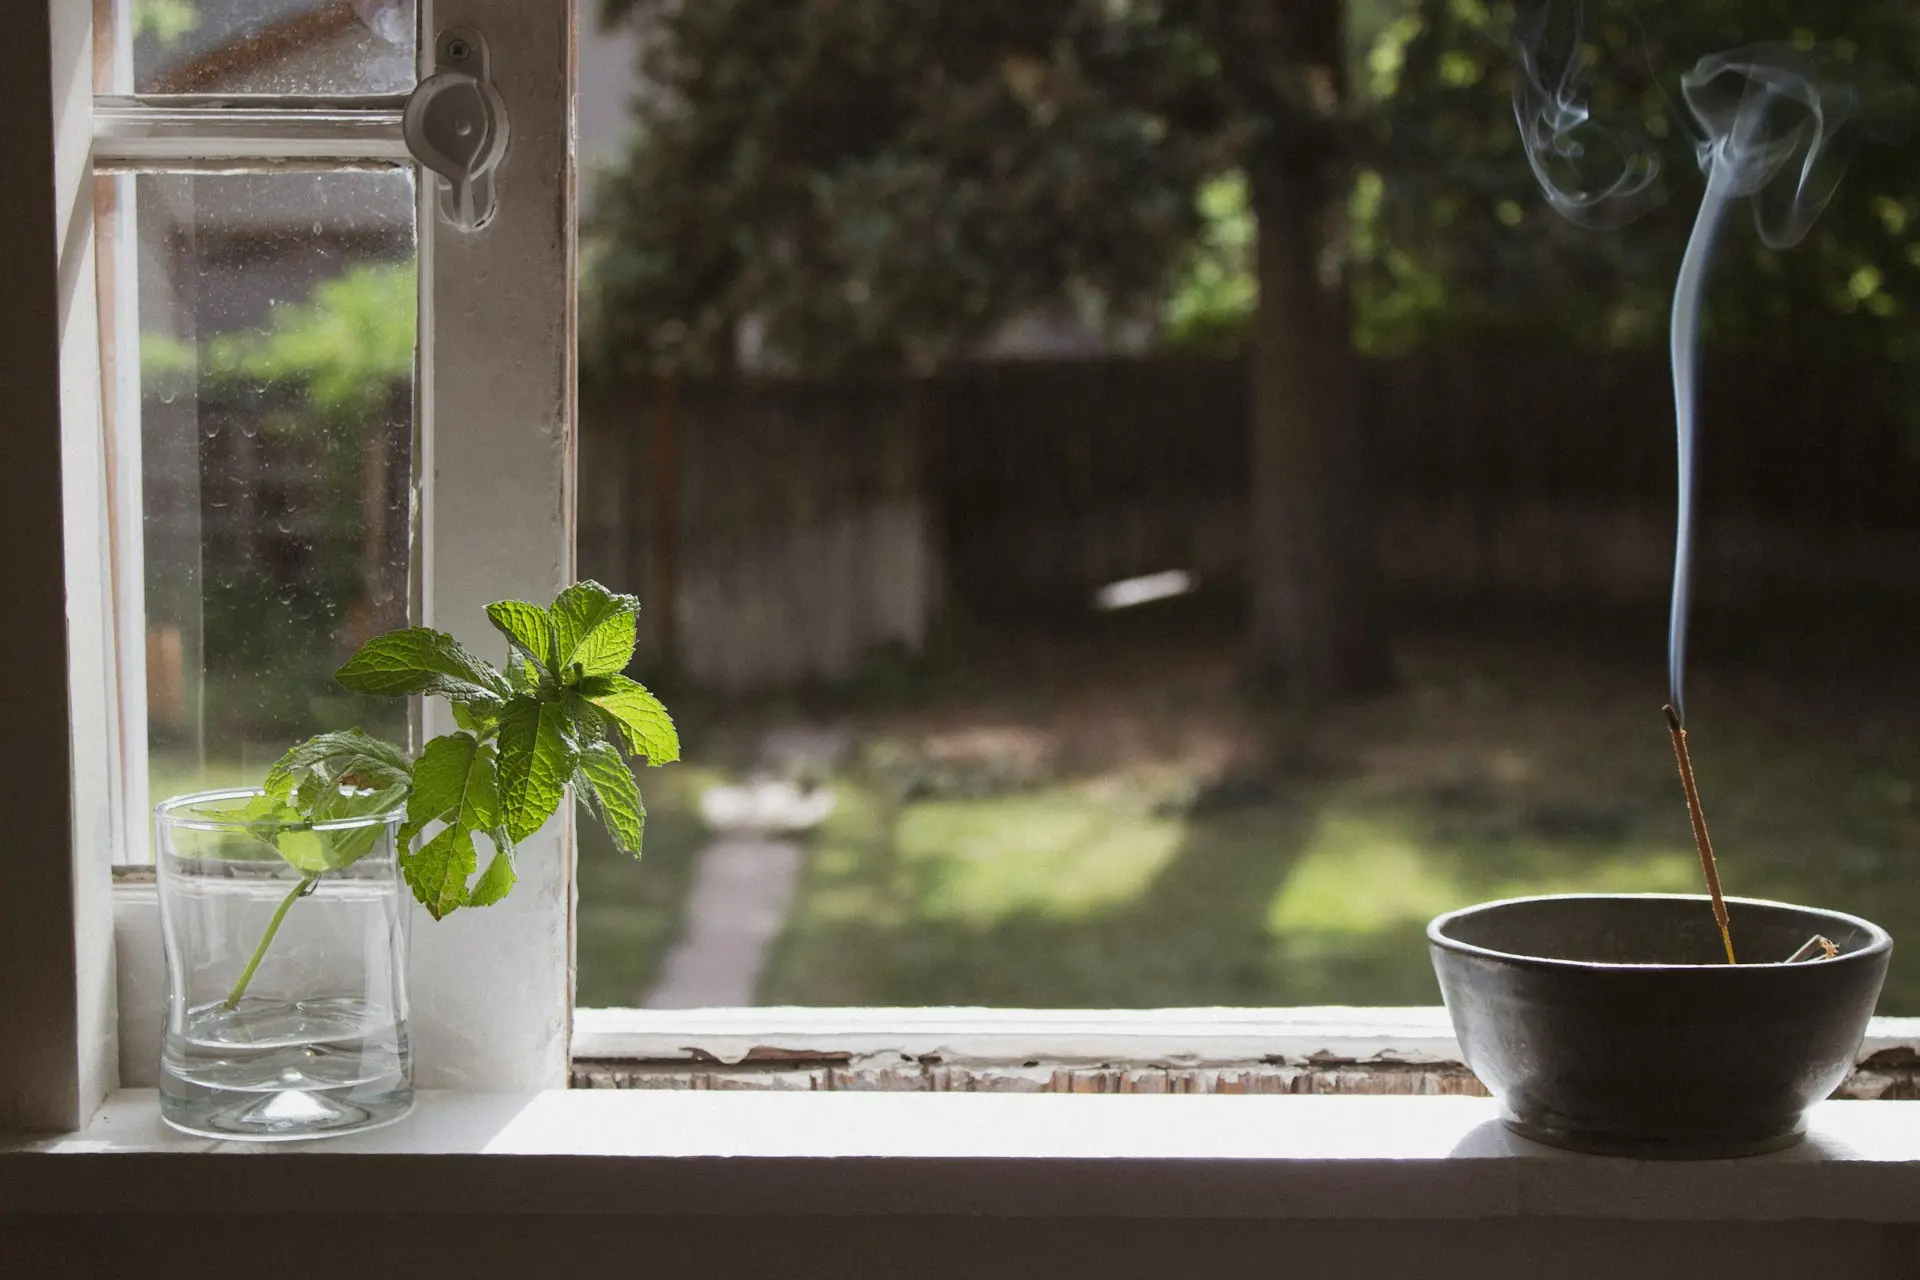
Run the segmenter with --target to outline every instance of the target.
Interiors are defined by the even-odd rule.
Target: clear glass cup
[[[219,1138],[294,1139],[357,1131],[396,1121],[413,1105],[412,1071],[407,1026],[407,933],[410,899],[398,868],[396,837],[403,813],[319,824],[258,818],[258,790],[201,792],[168,800],[155,808],[155,850],[167,974],[167,1009],[160,1076],[161,1116],[177,1130]]]

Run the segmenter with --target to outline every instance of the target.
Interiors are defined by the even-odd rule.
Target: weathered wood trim
[[[1418,1063],[1458,1063],[1459,1055],[1444,1008],[1189,1008],[1146,1010],[1049,1010],[960,1008],[736,1008],[685,1010],[582,1009],[575,1011],[575,1058],[636,1061],[735,1064],[754,1061],[913,1060],[975,1065],[1035,1063],[1088,1066],[1127,1061],[1174,1067],[1232,1066],[1253,1061],[1305,1065],[1330,1061]]]
[[[1065,1066],[1055,1064],[990,1066],[906,1062],[890,1065],[839,1063],[761,1063],[695,1068],[677,1064],[581,1060],[574,1062],[572,1081],[574,1088],[810,1091],[1079,1093],[1216,1093],[1457,1095],[1484,1096],[1485,1091],[1463,1066],[1389,1065],[1306,1067],[1251,1063],[1236,1067],[1172,1068],[1141,1065]]]
[[[677,1011],[577,1010],[571,1083],[576,1088],[802,1091],[1366,1094],[1484,1096],[1484,1090],[1462,1062],[1443,1008],[1363,1008],[1060,1010],[747,1008]],[[1920,1100],[1920,1020],[1878,1018],[1869,1029],[1856,1070],[1833,1096],[1845,1099]]]
[[[1053,1065],[967,1066],[908,1061],[887,1065],[840,1062],[753,1062],[692,1068],[685,1064],[576,1059],[571,1078],[573,1088],[679,1090],[1209,1094],[1487,1096],[1483,1086],[1463,1064],[1354,1063],[1314,1066],[1257,1063],[1199,1068],[1170,1068],[1127,1063],[1096,1067]],[[1920,1100],[1920,1061],[1908,1052],[1898,1061],[1883,1061],[1880,1054],[1858,1067],[1833,1096],[1845,1100]]]

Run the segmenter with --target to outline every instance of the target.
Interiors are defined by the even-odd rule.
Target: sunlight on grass
[[[1642,893],[1699,893],[1705,891],[1696,854],[1691,848],[1640,852],[1623,852],[1584,860],[1562,849],[1553,852],[1558,869],[1551,875],[1515,878],[1498,882],[1473,895],[1477,898],[1499,898],[1549,893],[1596,892]]]
[[[1554,893],[1589,892],[1699,892],[1698,864],[1691,849],[1623,850],[1600,854],[1545,841],[1518,853],[1518,864],[1495,869],[1490,856],[1414,836],[1401,818],[1337,813],[1322,816],[1304,850],[1273,898],[1267,914],[1267,929],[1276,939],[1302,934],[1373,934],[1421,923],[1433,916],[1480,900]]]
[[[1324,817],[1275,896],[1266,916],[1269,933],[1280,938],[1302,931],[1357,934],[1374,933],[1415,921],[1422,921],[1470,900],[1469,892],[1449,874],[1433,866],[1427,852],[1410,841],[1396,824],[1347,815]]]
[[[898,825],[896,839],[902,863],[927,870],[933,881],[920,903],[928,918],[990,923],[1019,912],[1036,912],[1054,918],[1081,918],[1137,897],[1174,855],[1186,829],[1181,821],[1128,812],[1125,806],[1099,805],[1068,790],[985,801],[921,803],[907,808]]]

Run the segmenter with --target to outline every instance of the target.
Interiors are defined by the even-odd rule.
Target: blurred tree
[[[640,45],[639,137],[626,172],[600,193],[604,245],[593,325],[600,366],[717,371],[750,356],[757,366],[818,372],[929,368],[964,352],[1017,316],[1069,298],[1092,320],[1115,327],[1158,311],[1204,220],[1195,195],[1251,210],[1258,299],[1251,344],[1254,666],[1305,695],[1353,694],[1385,683],[1388,669],[1374,602],[1373,541],[1360,448],[1350,420],[1351,331],[1341,244],[1351,171],[1348,55],[1340,0],[932,0],[905,5],[878,0],[607,0],[608,16],[633,23]]]
[[[132,0],[132,35],[135,40],[150,36],[161,48],[171,47],[199,26],[200,16],[193,0]]]
[[[1387,674],[1375,612],[1367,483],[1348,404],[1353,353],[1479,339],[1546,345],[1654,345],[1664,336],[1670,290],[1701,187],[1678,78],[1704,54],[1754,42],[1825,43],[1862,86],[1915,79],[1920,43],[1908,5],[1886,0],[1556,0],[1553,17],[1582,19],[1572,48],[1595,119],[1647,141],[1661,155],[1666,203],[1624,229],[1598,231],[1569,224],[1541,199],[1514,123],[1515,39],[1546,6],[1491,0],[931,0],[904,6],[877,0],[605,0],[641,34],[640,135],[627,169],[602,192],[596,363],[714,371],[739,361],[809,372],[937,366],[1029,310],[1066,299],[1110,327],[1150,318],[1169,342],[1250,355],[1255,664],[1305,692],[1363,691]],[[1868,145],[1805,246],[1782,252],[1731,226],[1709,294],[1709,341],[1906,357],[1920,342],[1920,173],[1901,149]]]
[[[1920,24],[1905,0],[1586,0],[1577,49],[1585,99],[1597,122],[1646,142],[1660,161],[1663,203],[1639,220],[1606,231],[1574,226],[1547,205],[1533,179],[1514,122],[1516,6],[1475,0],[1407,1],[1370,52],[1368,88],[1384,105],[1367,120],[1353,210],[1359,338],[1364,348],[1391,349],[1477,332],[1607,346],[1663,342],[1673,281],[1705,185],[1693,150],[1698,127],[1683,103],[1679,78],[1704,55],[1767,42],[1829,51],[1840,74],[1824,87],[1858,97],[1862,110],[1838,140],[1854,157],[1836,196],[1801,245],[1780,251],[1761,244],[1743,210],[1724,229],[1707,295],[1707,337],[1718,346],[1772,347],[1839,355],[1909,358],[1920,344],[1920,170],[1912,162],[1909,86],[1920,80]],[[1526,36],[1545,6],[1525,2],[1517,32]],[[1554,15],[1565,20],[1577,6],[1561,0]]]
[[[393,469],[407,458],[392,436],[404,423],[414,370],[418,305],[415,262],[410,260],[359,264],[317,284],[305,300],[275,302],[255,326],[188,343],[151,331],[140,336],[143,394],[169,404],[182,394],[202,412],[223,404],[206,422],[242,421],[241,431],[299,465],[288,470],[305,481],[297,497],[255,494],[261,506],[284,501],[286,522],[234,546],[208,543],[199,587],[206,662],[220,675],[209,687],[210,714],[244,716],[257,732],[306,732],[327,719],[314,700],[339,699],[331,673],[343,656],[373,633],[405,622],[407,565],[394,544],[405,513],[392,507]],[[352,716],[384,713],[349,699]]]

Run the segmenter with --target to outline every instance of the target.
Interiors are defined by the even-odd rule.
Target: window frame
[[[395,98],[95,98],[96,73],[110,86],[115,56],[96,50],[88,0],[33,4],[2,68],[21,108],[1,150],[22,176],[0,208],[26,239],[44,232],[53,249],[0,308],[15,354],[0,366],[25,418],[4,514],[18,606],[66,622],[11,639],[2,689],[35,723],[70,725],[70,751],[42,758],[16,748],[16,833],[33,847],[69,852],[33,862],[0,899],[7,1036],[0,1036],[0,1132],[81,1128],[112,1088],[153,1076],[162,967],[153,886],[107,874],[144,840],[148,815],[126,761],[146,738],[142,659],[123,639],[143,635],[139,556],[138,419],[126,410],[131,361],[103,357],[102,336],[124,343],[125,307],[99,308],[98,284],[113,286],[127,259],[95,219],[94,174],[271,163],[405,162]],[[431,179],[420,180],[416,212],[421,307],[416,387],[414,613],[473,645],[494,645],[482,606],[499,597],[550,598],[573,578],[574,344],[573,5],[529,6],[512,0],[420,0],[421,75],[431,72],[432,33],[465,24],[486,36],[513,137],[496,179],[498,210],[485,228],[466,236],[439,223]],[[419,1085],[472,1091],[546,1089],[566,1084],[572,996],[572,827],[566,812],[518,848],[519,887],[501,906],[412,931],[411,1024]],[[450,728],[428,707],[424,732]],[[68,681],[45,681],[56,662]]]
[[[137,541],[115,537],[139,511],[124,504],[139,456],[105,426],[115,398],[129,395],[128,362],[103,366],[100,342],[126,316],[77,284],[127,261],[96,241],[90,194],[94,164],[183,163],[195,155],[395,158],[395,101],[360,99],[356,117],[318,125],[280,113],[323,114],[321,100],[278,99],[207,121],[122,100],[95,114],[90,17],[84,0],[47,0],[45,46],[31,33],[14,45],[22,100],[39,93],[51,111],[23,111],[0,147],[19,151],[17,205],[50,195],[38,224],[59,247],[42,272],[0,304],[32,339],[12,361],[0,351],[0,382],[15,376],[45,428],[36,453],[19,458],[1,520],[26,589],[63,601],[68,625],[10,638],[12,663],[0,665],[7,705],[55,706],[72,726],[72,753],[16,761],[16,833],[71,855],[35,861],[0,898],[0,935],[9,938],[0,991],[10,1034],[0,1038],[0,1130],[80,1129],[113,1087],[151,1081],[159,1029],[162,964],[154,887],[129,878],[109,888],[102,854],[146,827],[140,787],[115,765],[138,757],[145,726],[125,713],[139,673],[93,680],[140,630],[125,593],[138,603]],[[469,24],[487,33],[514,131],[494,223],[472,238],[443,229],[423,181],[418,212],[421,306],[418,429],[420,616],[476,645],[494,645],[480,606],[505,594],[547,599],[574,577],[574,218],[572,6],[527,6],[511,0],[420,0],[422,31]],[[1191,1009],[1124,1012],[918,1009],[581,1010],[581,1057],[673,1065],[771,1056],[999,1063],[1155,1063],[1444,1062],[1457,1060],[1440,1010]],[[417,928],[413,936],[413,1024],[421,1085],[475,1092],[563,1088],[574,1058],[572,812],[567,808],[520,852],[521,884],[504,905]],[[1877,1019],[1863,1055],[1920,1048],[1920,1020]],[[58,384],[27,366],[58,344]],[[70,673],[65,686],[32,678],[56,660]],[[63,521],[63,542],[44,537],[51,519]],[[449,728],[429,708],[426,731]]]

